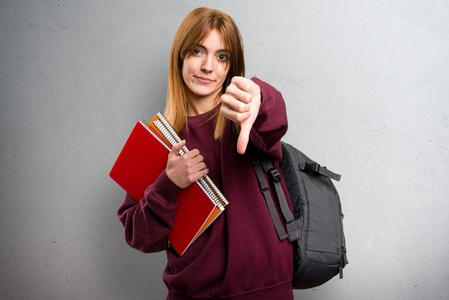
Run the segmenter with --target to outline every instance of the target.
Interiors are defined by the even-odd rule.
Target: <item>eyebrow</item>
[[[201,48],[207,50],[207,49],[203,44],[195,43],[197,44],[193,44],[193,48]],[[229,53],[231,52],[227,49],[220,49],[214,52],[216,53],[221,52]]]

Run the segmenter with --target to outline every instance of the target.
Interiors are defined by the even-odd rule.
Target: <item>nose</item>
[[[211,55],[206,55],[204,58],[204,59],[201,66],[201,71],[206,73],[210,73],[214,71],[214,65],[213,56]]]

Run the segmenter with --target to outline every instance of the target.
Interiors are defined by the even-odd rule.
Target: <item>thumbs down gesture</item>
[[[244,154],[248,145],[250,132],[253,125],[258,115],[261,102],[261,94],[259,86],[251,80],[243,77],[236,77],[238,76],[232,78],[231,84],[227,88],[225,93],[221,97],[221,113],[227,118],[240,124],[240,131],[237,144],[237,152],[240,154]]]

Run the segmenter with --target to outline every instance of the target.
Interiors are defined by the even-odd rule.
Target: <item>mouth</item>
[[[208,83],[214,82],[215,81],[206,77],[198,76],[196,76],[194,74],[194,78],[196,78],[199,82],[207,84]]]

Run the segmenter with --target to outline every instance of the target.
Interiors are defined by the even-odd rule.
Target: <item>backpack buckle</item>
[[[340,182],[341,176],[341,175],[334,173],[326,168],[326,167],[314,162],[312,163],[304,162],[299,164],[299,166],[301,171],[305,171],[311,173],[319,174],[335,180]]]
[[[319,173],[320,169],[321,166],[317,163],[312,163],[304,162],[300,164],[300,170],[306,170],[304,171]]]
[[[277,183],[281,181],[281,177],[278,171],[275,167],[273,167],[268,170],[270,174],[274,181],[275,182]]]

